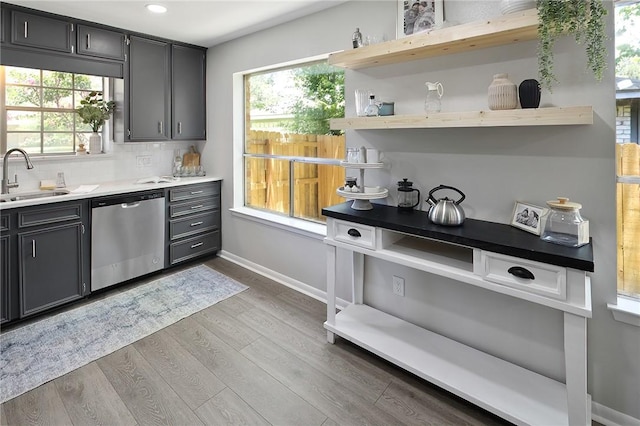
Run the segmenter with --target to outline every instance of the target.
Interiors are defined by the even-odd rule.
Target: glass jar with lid
[[[548,211],[542,216],[541,233],[541,239],[548,242],[571,247],[579,247],[589,243],[589,222],[581,217],[580,212],[581,204],[569,201],[567,197],[558,197],[557,200],[547,201]]]

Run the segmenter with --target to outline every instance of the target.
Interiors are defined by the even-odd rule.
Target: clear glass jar
[[[571,247],[579,247],[589,243],[589,231],[588,222],[581,217],[579,210],[582,206],[578,203],[570,202],[568,198],[558,196],[558,200],[546,201],[549,208],[547,212],[542,216],[541,233],[541,239],[548,242]]]

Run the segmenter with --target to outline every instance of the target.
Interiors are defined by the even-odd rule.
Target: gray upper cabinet
[[[125,60],[125,34],[119,32],[83,25],[77,25],[77,40],[77,54],[109,59]]]
[[[204,50],[176,45],[172,45],[172,140],[200,140],[205,139],[206,135],[205,82],[205,54]]]
[[[136,141],[150,140],[155,141],[168,140],[170,136],[170,71],[170,43],[130,36],[129,77],[126,82],[129,99],[129,140]]]
[[[12,23],[11,41],[13,44],[70,53],[73,53],[72,32],[72,24],[65,20],[56,19],[27,13],[19,11],[11,11]]]

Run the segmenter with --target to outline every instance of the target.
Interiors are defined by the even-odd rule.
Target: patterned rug
[[[35,322],[0,335],[0,403],[4,402],[115,351],[216,303],[241,292],[248,288],[226,276],[203,265],[198,265],[129,290]]]

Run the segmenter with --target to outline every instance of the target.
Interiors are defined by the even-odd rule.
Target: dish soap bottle
[[[369,103],[365,109],[365,111],[364,109],[365,116],[378,116],[379,114],[379,108],[376,102],[375,101],[375,95],[370,95],[369,99]]]

